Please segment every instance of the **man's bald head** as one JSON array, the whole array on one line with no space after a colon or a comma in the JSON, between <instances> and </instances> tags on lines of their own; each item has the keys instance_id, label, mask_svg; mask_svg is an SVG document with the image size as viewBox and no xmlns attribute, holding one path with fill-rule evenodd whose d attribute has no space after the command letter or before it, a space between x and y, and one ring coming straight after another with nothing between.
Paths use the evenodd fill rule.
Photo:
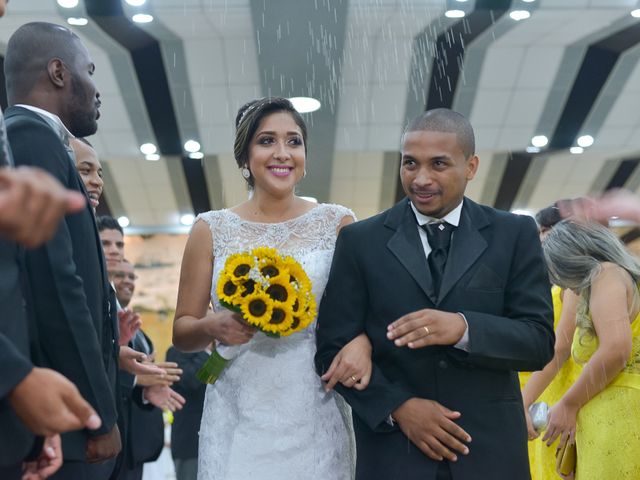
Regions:
<instances>
[{"instance_id":1,"label":"man's bald head","mask_svg":"<svg viewBox=\"0 0 640 480\"><path fill-rule=\"evenodd\" d=\"M57 115L72 134L78 137L90 136L96 132L100 105L99 94L93 79L95 67L88 51L78 36L65 27L45 22L34 22L23 25L11 37L8 44L4 64L8 98L10 105L22 103L38 107Z\"/></svg>"},{"instance_id":2,"label":"man's bald head","mask_svg":"<svg viewBox=\"0 0 640 480\"><path fill-rule=\"evenodd\" d=\"M50 59L58 58L72 69L74 65L74 60L79 50L83 48L78 36L67 28L59 25L43 22L33 22L21 26L11 37L7 47L4 65L8 98L24 97L33 89L37 81L46 73Z\"/></svg>"},{"instance_id":3,"label":"man's bald head","mask_svg":"<svg viewBox=\"0 0 640 480\"><path fill-rule=\"evenodd\" d=\"M438 108L427 111L410 121L406 127L403 133L418 131L430 131L448 133L454 133L457 137L458 145L467 158L475 154L475 139L473 129L469 121L462 115L452 110L445 108Z\"/></svg>"}]
</instances>

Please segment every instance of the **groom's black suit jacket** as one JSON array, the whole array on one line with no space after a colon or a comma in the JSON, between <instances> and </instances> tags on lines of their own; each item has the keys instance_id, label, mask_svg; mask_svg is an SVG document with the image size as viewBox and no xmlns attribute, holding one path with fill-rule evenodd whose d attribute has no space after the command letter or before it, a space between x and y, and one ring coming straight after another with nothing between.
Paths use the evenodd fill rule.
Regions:
<instances>
[{"instance_id":1,"label":"groom's black suit jacket","mask_svg":"<svg viewBox=\"0 0 640 480\"><path fill-rule=\"evenodd\" d=\"M111 430L116 421L115 391L117 368L117 345L116 339L117 328L110 315L109 286L101 244L91 206L87 204L86 208L76 214L66 216L52 239L43 246L26 252L25 259L28 288L27 304L29 308L30 335L33 361L37 365L54 369L63 374L76 385L82 395L96 410L102 421L101 428L90 433L86 430L62 434L64 461L84 461L87 435L104 434ZM38 114L20 107L10 107L5 113L7 132L16 166L27 165L39 167L49 172L66 188L86 193L81 180L57 132Z\"/></svg>"},{"instance_id":2,"label":"groom's black suit jacket","mask_svg":"<svg viewBox=\"0 0 640 480\"><path fill-rule=\"evenodd\" d=\"M436 478L437 463L420 452L396 426L392 426L385 421L395 409L411 397L430 399L462 414L457 423L471 435L470 453L449 466L454 480L519 480L529 478L526 429L522 402L516 370L539 370L552 358L554 345L550 289L535 225L532 219L481 206L465 198L459 225L453 236L439 298L433 294L431 277L413 212L407 199L379 215L343 228L338 238L329 280L319 311L316 363L319 372L324 372L342 346L362 332L366 332L373 346L373 374L368 388L364 392L338 386L338 390L352 406L357 446L357 479L431 480ZM469 327L469 352L450 346L434 346L414 350L396 347L386 336L388 325L403 315L426 308L464 313Z\"/></svg>"}]
</instances>

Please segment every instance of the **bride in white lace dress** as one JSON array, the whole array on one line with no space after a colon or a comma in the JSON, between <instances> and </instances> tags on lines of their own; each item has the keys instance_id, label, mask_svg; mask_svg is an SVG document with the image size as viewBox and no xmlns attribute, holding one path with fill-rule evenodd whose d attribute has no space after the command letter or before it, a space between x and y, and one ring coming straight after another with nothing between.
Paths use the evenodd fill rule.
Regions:
<instances>
[{"instance_id":1,"label":"bride in white lace dress","mask_svg":"<svg viewBox=\"0 0 640 480\"><path fill-rule=\"evenodd\" d=\"M306 153L306 126L288 100L273 98L254 101L242 107L236 120L235 157L253 191L250 200L230 209L201 214L192 231L184 253L173 341L182 350L199 350L213 340L226 344L242 344L241 353L229 363L215 384L207 387L199 440L198 480L298 480L348 480L354 477L355 451L349 408L337 394L326 390L314 369L315 325L291 336L273 339L242 323L239 316L220 307L214 291L217 277L229 255L261 246L273 247L283 254L292 256L304 267L312 282L318 304L327 281L337 233L341 227L353 221L354 214L343 206L324 204L316 205L294 196L295 186L303 176ZM330 381L338 381L348 387L365 388L370 374L370 343L364 334L345 346L336 359ZM210 299L215 311L206 311Z\"/></svg>"}]
</instances>

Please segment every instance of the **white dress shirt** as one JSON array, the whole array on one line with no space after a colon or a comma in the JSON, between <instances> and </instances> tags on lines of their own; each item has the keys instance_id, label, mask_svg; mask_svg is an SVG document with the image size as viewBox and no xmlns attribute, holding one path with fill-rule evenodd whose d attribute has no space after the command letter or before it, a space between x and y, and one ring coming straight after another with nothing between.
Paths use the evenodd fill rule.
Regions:
<instances>
[{"instance_id":1,"label":"white dress shirt","mask_svg":"<svg viewBox=\"0 0 640 480\"><path fill-rule=\"evenodd\" d=\"M417 220L417 227L426 257L427 259L432 249L428 242L428 238L426 232L421 226L432 223L446 222L458 228L459 223L463 206L463 200L460 204L445 216L440 219L427 216L419 212L413 203L409 202ZM460 341L455 344L454 347L468 352L469 342L468 324L465 317L462 313L458 312L465 321L466 327L465 331ZM452 233L452 240L455 235L455 229Z\"/></svg>"}]
</instances>

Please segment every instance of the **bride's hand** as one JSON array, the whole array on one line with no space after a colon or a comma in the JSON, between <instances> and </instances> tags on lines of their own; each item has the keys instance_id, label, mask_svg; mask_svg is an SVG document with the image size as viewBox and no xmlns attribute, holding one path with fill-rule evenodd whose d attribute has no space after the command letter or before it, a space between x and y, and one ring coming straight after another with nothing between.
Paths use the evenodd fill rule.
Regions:
<instances>
[{"instance_id":1,"label":"bride's hand","mask_svg":"<svg viewBox=\"0 0 640 480\"><path fill-rule=\"evenodd\" d=\"M209 312L205 318L210 324L210 332L212 337L224 344L229 345L237 345L246 343L250 341L257 329L249 325L245 322L240 315L229 310L225 310L215 313Z\"/></svg>"},{"instance_id":2,"label":"bride's hand","mask_svg":"<svg viewBox=\"0 0 640 480\"><path fill-rule=\"evenodd\" d=\"M371 343L367 336L363 333L356 337L342 348L334 358L328 370L322 375L321 379L326 382L325 390L329 391L339 382L346 387L360 390L364 390L368 385L371 376L372 366L372 361L371 357L372 349Z\"/></svg>"}]
</instances>

